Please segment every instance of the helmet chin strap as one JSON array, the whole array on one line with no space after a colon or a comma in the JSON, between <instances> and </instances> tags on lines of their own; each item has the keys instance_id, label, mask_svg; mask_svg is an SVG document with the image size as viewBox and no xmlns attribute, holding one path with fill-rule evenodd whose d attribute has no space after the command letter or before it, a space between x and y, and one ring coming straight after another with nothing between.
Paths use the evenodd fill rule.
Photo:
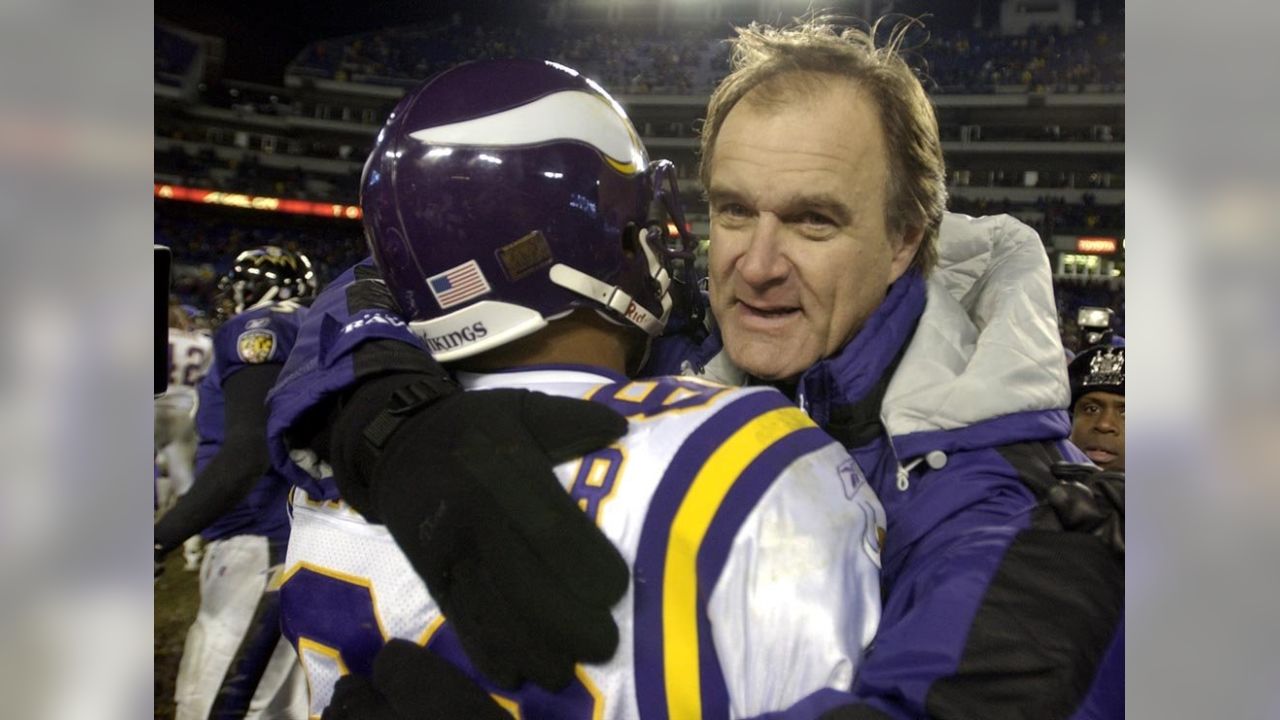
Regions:
<instances>
[{"instance_id":1,"label":"helmet chin strap","mask_svg":"<svg viewBox=\"0 0 1280 720\"><path fill-rule=\"evenodd\" d=\"M661 334L672 309L672 301L669 291L672 279L647 240L648 229L640 229L639 244L646 258L649 274L659 283L662 311L661 317L655 316L634 300L632 296L616 285L611 285L581 271L558 262L550 268L549 277L552 282L609 308L622 317L639 327L652 337Z\"/></svg>"}]
</instances>

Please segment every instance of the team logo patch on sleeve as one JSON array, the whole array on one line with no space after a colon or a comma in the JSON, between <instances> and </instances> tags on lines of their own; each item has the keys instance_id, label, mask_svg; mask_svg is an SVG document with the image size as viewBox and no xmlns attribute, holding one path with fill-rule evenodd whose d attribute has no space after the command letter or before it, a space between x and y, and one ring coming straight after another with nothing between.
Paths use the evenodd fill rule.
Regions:
<instances>
[{"instance_id":1,"label":"team logo patch on sleeve","mask_svg":"<svg viewBox=\"0 0 1280 720\"><path fill-rule=\"evenodd\" d=\"M276 337L273 331L261 329L251 329L242 333L237 340L237 352L241 360L247 363L256 364L265 362L271 358L276 345Z\"/></svg>"}]
</instances>

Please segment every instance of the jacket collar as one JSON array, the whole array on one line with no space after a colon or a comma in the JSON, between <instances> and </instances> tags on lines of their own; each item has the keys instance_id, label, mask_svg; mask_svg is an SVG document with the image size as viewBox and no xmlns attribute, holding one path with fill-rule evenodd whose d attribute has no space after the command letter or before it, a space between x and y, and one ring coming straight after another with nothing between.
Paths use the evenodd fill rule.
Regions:
<instances>
[{"instance_id":1,"label":"jacket collar","mask_svg":"<svg viewBox=\"0 0 1280 720\"><path fill-rule=\"evenodd\" d=\"M926 305L926 282L917 269L913 268L891 285L885 299L850 342L836 354L819 362L803 373L799 381L797 401L819 425L831 431L840 428L851 437L836 438L849 445L861 445L865 442L854 442L869 434L877 434L881 401Z\"/></svg>"}]
</instances>

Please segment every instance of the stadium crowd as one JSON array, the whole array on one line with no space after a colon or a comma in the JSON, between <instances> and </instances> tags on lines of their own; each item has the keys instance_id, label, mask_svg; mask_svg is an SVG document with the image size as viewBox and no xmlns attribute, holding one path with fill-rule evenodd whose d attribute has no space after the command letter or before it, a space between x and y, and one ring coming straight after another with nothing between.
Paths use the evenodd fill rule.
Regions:
<instances>
[{"instance_id":1,"label":"stadium crowd","mask_svg":"<svg viewBox=\"0 0 1280 720\"><path fill-rule=\"evenodd\" d=\"M1037 230L1043 238L1049 238L1056 234L1084 234L1103 231L1120 232L1124 229L1124 204L1104 205L1098 204L1094 196L1086 192L1079 203L1072 203L1059 196L1042 195L1030 203L1015 202L1007 198L998 200L966 198L953 196L949 198L948 208L953 211L977 216L1007 213L1019 217Z\"/></svg>"},{"instance_id":2,"label":"stadium crowd","mask_svg":"<svg viewBox=\"0 0 1280 720\"><path fill-rule=\"evenodd\" d=\"M358 225L347 221L311 221L288 224L256 224L249 220L168 211L155 213L154 243L172 248L175 262L173 293L181 303L207 311L212 310L217 279L229 271L235 257L246 250L265 245L277 246L292 252L305 254L313 264L317 277L324 282L368 253Z\"/></svg>"},{"instance_id":3,"label":"stadium crowd","mask_svg":"<svg viewBox=\"0 0 1280 720\"><path fill-rule=\"evenodd\" d=\"M620 94L708 94L723 76L727 65L727 48L722 31L674 30L659 38L601 30L586 32L539 28L535 33L519 27L477 25L462 33L449 24L390 29L312 43L301 52L287 71L293 75L377 84L409 86L456 63L461 58L547 57L579 69ZM1004 37L994 30L960 29L929 39L920 51L935 93L987 93L999 91L1112 92L1124 90L1124 47L1122 26L1109 23L1088 26L1068 34L1056 29L1036 30L1022 37Z\"/></svg>"}]
</instances>

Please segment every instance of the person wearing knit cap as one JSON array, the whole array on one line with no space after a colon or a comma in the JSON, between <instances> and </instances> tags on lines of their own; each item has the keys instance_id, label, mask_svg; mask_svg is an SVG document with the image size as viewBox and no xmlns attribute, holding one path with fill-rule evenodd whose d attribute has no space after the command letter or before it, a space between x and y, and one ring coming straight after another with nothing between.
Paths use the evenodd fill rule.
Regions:
<instances>
[{"instance_id":1,"label":"person wearing knit cap","mask_svg":"<svg viewBox=\"0 0 1280 720\"><path fill-rule=\"evenodd\" d=\"M1123 472L1125 464L1125 347L1097 346L1080 353L1068 367L1072 394L1072 429L1070 440L1102 469Z\"/></svg>"}]
</instances>

